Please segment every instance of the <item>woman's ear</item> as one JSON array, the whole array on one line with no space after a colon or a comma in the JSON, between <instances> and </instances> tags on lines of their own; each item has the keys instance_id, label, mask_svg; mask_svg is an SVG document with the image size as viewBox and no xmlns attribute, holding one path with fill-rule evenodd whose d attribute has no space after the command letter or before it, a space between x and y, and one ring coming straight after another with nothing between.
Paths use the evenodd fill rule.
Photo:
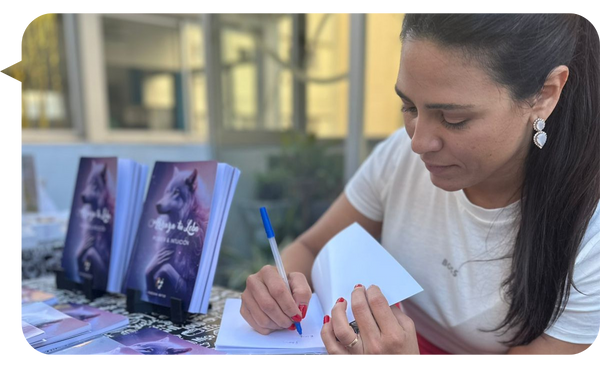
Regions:
<instances>
[{"instance_id":1,"label":"woman's ear","mask_svg":"<svg viewBox=\"0 0 600 368\"><path fill-rule=\"evenodd\" d=\"M564 65L560 65L551 71L546 80L540 92L537 96L533 106L532 105L533 112L536 116L546 119L550 116L558 102L563 88L569 76L569 71L568 67Z\"/></svg>"}]
</instances>

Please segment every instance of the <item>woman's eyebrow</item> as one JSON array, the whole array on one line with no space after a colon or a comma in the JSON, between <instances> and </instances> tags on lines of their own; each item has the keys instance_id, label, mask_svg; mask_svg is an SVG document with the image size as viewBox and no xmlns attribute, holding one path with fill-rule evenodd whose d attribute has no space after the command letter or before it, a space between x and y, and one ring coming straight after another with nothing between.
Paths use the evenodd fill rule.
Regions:
<instances>
[{"instance_id":1,"label":"woman's eyebrow","mask_svg":"<svg viewBox=\"0 0 600 368\"><path fill-rule=\"evenodd\" d=\"M412 102L405 94L400 91L397 85L394 85L395 91L396 93L400 98L409 102L412 103Z\"/></svg>"},{"instance_id":2,"label":"woman's eyebrow","mask_svg":"<svg viewBox=\"0 0 600 368\"><path fill-rule=\"evenodd\" d=\"M465 105L463 104L435 103L427 104L424 106L428 109L451 110L462 110L471 109L475 107L475 105L469 104ZM394 87L397 95L402 99L410 103L414 103L402 92L398 88L396 84Z\"/></svg>"}]
</instances>

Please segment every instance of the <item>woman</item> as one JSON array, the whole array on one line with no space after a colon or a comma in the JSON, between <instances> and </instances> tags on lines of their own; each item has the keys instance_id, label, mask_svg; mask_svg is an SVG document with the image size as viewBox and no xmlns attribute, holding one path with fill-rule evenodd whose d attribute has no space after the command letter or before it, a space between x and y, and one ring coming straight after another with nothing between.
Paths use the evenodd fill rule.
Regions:
<instances>
[{"instance_id":1,"label":"woman","mask_svg":"<svg viewBox=\"0 0 600 368\"><path fill-rule=\"evenodd\" d=\"M598 36L592 25L581 16L556 14L468 15L406 15L403 25L401 63L395 89L402 101L405 125L377 147L322 218L282 252L293 295L288 294L272 265L249 277L242 298L242 316L261 334L289 327L292 320L305 313L311 292L310 268L318 252L331 237L351 223L356 221L380 241L423 287L423 292L403 302L401 308L389 305L377 287L356 286L351 301L340 300L325 319L321 335L329 354L448 352L455 353L576 353L585 350L596 338L600 324L600 214L596 208L600 197L600 52ZM351 306L360 331L356 335L346 319L345 309Z\"/></svg>"}]
</instances>

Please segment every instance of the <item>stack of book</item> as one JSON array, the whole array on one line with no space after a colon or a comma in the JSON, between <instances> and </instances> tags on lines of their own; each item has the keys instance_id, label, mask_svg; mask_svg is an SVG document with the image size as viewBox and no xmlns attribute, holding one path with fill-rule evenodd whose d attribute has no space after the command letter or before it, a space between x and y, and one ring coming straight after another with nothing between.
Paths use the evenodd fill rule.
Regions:
<instances>
[{"instance_id":1,"label":"stack of book","mask_svg":"<svg viewBox=\"0 0 600 368\"><path fill-rule=\"evenodd\" d=\"M80 284L92 279L92 289L127 294L128 289L139 292L142 301L170 308L172 298L179 300L183 312L206 314L226 222L240 173L237 168L215 161L165 162L155 163L145 199L144 194L148 168L129 159L89 157L80 161L62 262L64 273L68 279Z\"/></svg>"},{"instance_id":2,"label":"stack of book","mask_svg":"<svg viewBox=\"0 0 600 368\"><path fill-rule=\"evenodd\" d=\"M24 335L32 347L43 353L52 353L98 337L105 333L119 330L129 324L129 319L121 315L105 311L86 305L69 303L57 305L53 307L41 302L22 304L22 326Z\"/></svg>"},{"instance_id":3,"label":"stack of book","mask_svg":"<svg viewBox=\"0 0 600 368\"><path fill-rule=\"evenodd\" d=\"M123 282L125 267L129 260L134 239L132 230L137 227L141 211L148 167L131 160L113 157L105 158L84 158L80 160L63 254L62 265L67 277L75 282L82 283L84 277L91 278L94 289L112 292L120 292Z\"/></svg>"},{"instance_id":4,"label":"stack of book","mask_svg":"<svg viewBox=\"0 0 600 368\"><path fill-rule=\"evenodd\" d=\"M132 354L136 355L225 354L187 341L168 333L154 328L146 328L110 338L104 334L117 332L129 324L129 318L85 305L71 303L59 304L53 307L41 302L22 304L22 330L29 344L38 351L46 354L65 355L97 354L106 355L115 355Z\"/></svg>"},{"instance_id":5,"label":"stack of book","mask_svg":"<svg viewBox=\"0 0 600 368\"><path fill-rule=\"evenodd\" d=\"M154 167L137 233L135 247L128 269L124 292L128 289L139 290L143 301L169 307L173 298L180 299L183 310L192 313L206 313L226 222L240 172L237 168L214 161L197 162L157 162Z\"/></svg>"},{"instance_id":6,"label":"stack of book","mask_svg":"<svg viewBox=\"0 0 600 368\"><path fill-rule=\"evenodd\" d=\"M159 355L191 355L224 354L213 349L207 348L184 340L176 336L154 328L144 328L129 334L115 336L111 338L103 336L93 340L87 341L56 353L53 355Z\"/></svg>"}]
</instances>

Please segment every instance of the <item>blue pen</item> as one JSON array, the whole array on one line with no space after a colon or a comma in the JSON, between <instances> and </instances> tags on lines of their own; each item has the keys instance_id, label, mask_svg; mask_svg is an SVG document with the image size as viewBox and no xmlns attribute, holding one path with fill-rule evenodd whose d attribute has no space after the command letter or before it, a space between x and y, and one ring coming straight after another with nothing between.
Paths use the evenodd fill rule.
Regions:
<instances>
[{"instance_id":1,"label":"blue pen","mask_svg":"<svg viewBox=\"0 0 600 368\"><path fill-rule=\"evenodd\" d=\"M291 289L288 282L287 277L280 254L279 255L278 247L276 242L274 233L265 207L261 207L260 211L263 223L270 245L276 265L278 272L284 281L291 294ZM302 335L302 330L301 326L299 322L292 322L294 323L299 334Z\"/></svg>"}]
</instances>

